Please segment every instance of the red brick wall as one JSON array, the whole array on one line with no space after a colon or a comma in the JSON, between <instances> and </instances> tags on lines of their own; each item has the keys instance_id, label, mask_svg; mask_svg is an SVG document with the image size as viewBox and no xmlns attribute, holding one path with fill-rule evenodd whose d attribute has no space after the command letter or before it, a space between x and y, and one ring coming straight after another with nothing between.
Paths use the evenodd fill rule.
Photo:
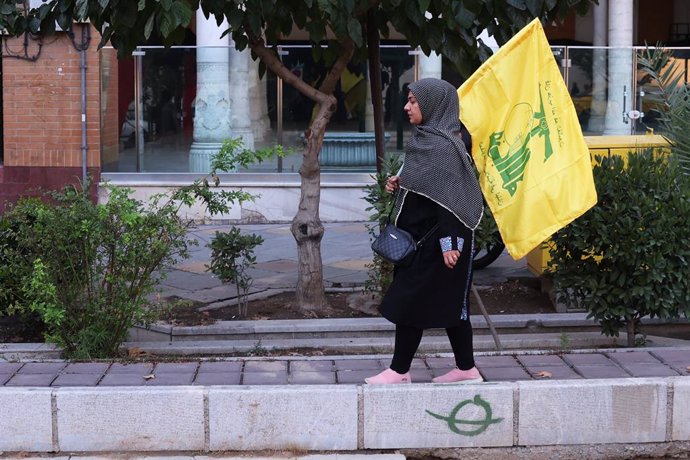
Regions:
<instances>
[{"instance_id":1,"label":"red brick wall","mask_svg":"<svg viewBox=\"0 0 690 460\"><path fill-rule=\"evenodd\" d=\"M44 38L40 54L34 62L9 56L24 54L23 38L5 38L6 46L2 49L3 69L2 83L3 99L4 162L0 176L0 210L4 201L15 201L18 196L37 188L58 188L81 177L82 159L81 91L80 56L66 33L59 33L52 37ZM100 153L101 149L100 114L101 99L100 52L96 49L101 36L92 29L90 45L86 52L86 74L87 166L97 181L100 170ZM30 39L27 55L35 55L38 51L38 42ZM76 42L81 40L81 27L92 27L89 25L74 25ZM109 146L114 142L111 136L102 141Z\"/></svg>"}]
</instances>

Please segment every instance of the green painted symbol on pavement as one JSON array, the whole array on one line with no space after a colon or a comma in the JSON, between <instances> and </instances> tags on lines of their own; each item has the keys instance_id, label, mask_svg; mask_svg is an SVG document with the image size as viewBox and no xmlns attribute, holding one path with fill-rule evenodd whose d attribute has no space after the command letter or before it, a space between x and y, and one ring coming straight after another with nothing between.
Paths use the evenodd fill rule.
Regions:
<instances>
[{"instance_id":1,"label":"green painted symbol on pavement","mask_svg":"<svg viewBox=\"0 0 690 460\"><path fill-rule=\"evenodd\" d=\"M491 425L501 422L503 418L492 418L492 409L489 403L481 398L480 395L475 395L474 399L466 400L461 402L446 416L439 415L427 410L426 411L428 414L447 423L450 430L455 433L467 436L475 436L485 431ZM457 419L458 413L468 404L472 404L484 410L485 415L483 419L471 420ZM471 429L460 429L459 426L468 425L477 428Z\"/></svg>"}]
</instances>

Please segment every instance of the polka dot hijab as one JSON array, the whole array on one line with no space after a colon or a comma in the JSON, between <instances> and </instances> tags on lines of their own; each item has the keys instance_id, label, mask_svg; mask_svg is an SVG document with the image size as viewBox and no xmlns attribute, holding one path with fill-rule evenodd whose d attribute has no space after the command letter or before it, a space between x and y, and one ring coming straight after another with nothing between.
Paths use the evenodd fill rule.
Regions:
<instances>
[{"instance_id":1,"label":"polka dot hijab","mask_svg":"<svg viewBox=\"0 0 690 460\"><path fill-rule=\"evenodd\" d=\"M410 84L409 89L416 98L422 114L422 122L416 126L413 134L407 144L404 165L400 174L401 193L398 194L395 211L396 221L408 191L416 192L431 199L448 210L466 226L473 230L479 225L483 212L483 201L481 191L472 164L472 160L461 138L461 124L459 120L459 104L456 89L446 81L433 78L426 78Z\"/></svg>"}]
</instances>

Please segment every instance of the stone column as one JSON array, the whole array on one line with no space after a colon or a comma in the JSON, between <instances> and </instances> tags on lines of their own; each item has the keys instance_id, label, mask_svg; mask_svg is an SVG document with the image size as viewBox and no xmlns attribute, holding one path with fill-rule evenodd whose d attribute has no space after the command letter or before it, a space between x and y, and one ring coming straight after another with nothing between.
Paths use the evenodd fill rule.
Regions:
<instances>
[{"instance_id":1,"label":"stone column","mask_svg":"<svg viewBox=\"0 0 690 460\"><path fill-rule=\"evenodd\" d=\"M601 109L606 106L606 73L607 66L606 57L607 53L605 48L608 43L608 0L599 0L599 5L592 5L593 19L594 24L593 33L593 44L594 46L592 60L592 94L590 110L590 116L588 122L588 130L596 134L604 131L604 120L605 112Z\"/></svg>"},{"instance_id":2,"label":"stone column","mask_svg":"<svg viewBox=\"0 0 690 460\"><path fill-rule=\"evenodd\" d=\"M230 86L231 138L241 137L245 148L252 150L254 149L254 137L251 125L250 94L249 91L249 76L251 57L249 49L241 51L236 50L232 41L230 43Z\"/></svg>"},{"instance_id":3,"label":"stone column","mask_svg":"<svg viewBox=\"0 0 690 460\"><path fill-rule=\"evenodd\" d=\"M266 81L260 79L258 70L259 62L250 59L249 66L249 86L251 121L252 130L255 142L261 142L267 139L270 133L271 128L268 113L268 107Z\"/></svg>"},{"instance_id":4,"label":"stone column","mask_svg":"<svg viewBox=\"0 0 690 460\"><path fill-rule=\"evenodd\" d=\"M440 79L442 76L442 58L439 54L432 52L428 57L423 53L419 53L419 68L420 66L419 77L420 79L425 78L436 78Z\"/></svg>"},{"instance_id":5,"label":"stone column","mask_svg":"<svg viewBox=\"0 0 690 460\"><path fill-rule=\"evenodd\" d=\"M629 120L624 119L623 112L631 110L633 106L634 95L632 91L633 65L632 53L634 0L616 0L608 3L609 8L608 37L610 47L608 61L608 98L604 134L611 135L625 135L631 133L631 125Z\"/></svg>"},{"instance_id":6,"label":"stone column","mask_svg":"<svg viewBox=\"0 0 690 460\"><path fill-rule=\"evenodd\" d=\"M213 16L206 20L200 8L196 14L197 44L197 92L194 106L193 141L190 151L189 162L189 172L197 172L206 173L210 171L210 158L220 150L223 141L230 137L231 123L229 68L230 57L228 36L220 38L222 31L227 28L226 22L218 27Z\"/></svg>"}]
</instances>

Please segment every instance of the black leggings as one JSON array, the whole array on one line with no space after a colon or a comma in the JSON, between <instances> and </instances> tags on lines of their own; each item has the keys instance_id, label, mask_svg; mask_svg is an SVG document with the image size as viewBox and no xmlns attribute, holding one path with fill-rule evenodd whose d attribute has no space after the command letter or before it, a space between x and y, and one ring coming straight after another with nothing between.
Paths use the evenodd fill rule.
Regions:
<instances>
[{"instance_id":1,"label":"black leggings","mask_svg":"<svg viewBox=\"0 0 690 460\"><path fill-rule=\"evenodd\" d=\"M395 344L394 354L390 368L398 373L405 373L409 371L412 361L421 341L423 333L423 329L415 327L396 325ZM468 370L475 366L473 355L472 327L469 321L462 321L460 325L446 329L455 358L457 367L462 370Z\"/></svg>"}]
</instances>

